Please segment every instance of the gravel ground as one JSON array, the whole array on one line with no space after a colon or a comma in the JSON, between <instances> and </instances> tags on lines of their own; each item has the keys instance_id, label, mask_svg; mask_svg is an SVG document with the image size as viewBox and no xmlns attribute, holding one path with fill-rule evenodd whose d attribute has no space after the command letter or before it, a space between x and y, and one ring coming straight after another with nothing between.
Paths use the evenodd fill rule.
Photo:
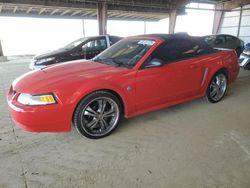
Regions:
<instances>
[{"instance_id":1,"label":"gravel ground","mask_svg":"<svg viewBox=\"0 0 250 188\"><path fill-rule=\"evenodd\" d=\"M210 104L201 99L143 115L123 121L120 127L110 136L99 140L91 140L80 136L73 130L68 133L30 133L24 132L15 126L8 113L6 101L6 94L12 81L18 76L28 71L28 59L23 59L0 63L0 162L0 187L77 187L81 187L124 188L130 187L181 188L213 188L217 187L224 188L250 188L250 123L249 119L250 109L250 71L242 71L236 82L230 86L228 92L223 101L217 104Z\"/></svg>"}]
</instances>

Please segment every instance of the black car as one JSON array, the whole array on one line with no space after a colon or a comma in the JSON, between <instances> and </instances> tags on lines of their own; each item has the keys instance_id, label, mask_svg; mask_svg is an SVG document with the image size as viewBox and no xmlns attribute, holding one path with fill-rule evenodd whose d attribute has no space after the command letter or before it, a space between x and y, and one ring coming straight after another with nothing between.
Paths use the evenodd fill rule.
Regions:
<instances>
[{"instance_id":1,"label":"black car","mask_svg":"<svg viewBox=\"0 0 250 188\"><path fill-rule=\"evenodd\" d=\"M217 35L211 35L205 36L203 37L206 43L212 47L214 48L218 48L233 49L236 51L238 58L244 49L244 42L238 38L234 36L225 34L219 34Z\"/></svg>"},{"instance_id":2,"label":"black car","mask_svg":"<svg viewBox=\"0 0 250 188\"><path fill-rule=\"evenodd\" d=\"M94 57L104 50L106 49L123 38L115 36L104 35L104 36L87 37L78 39L72 42L64 47L54 51L47 53L39 55L34 56L31 61L29 68L33 70L42 68L46 66L67 61L81 59L90 59Z\"/></svg>"}]
</instances>

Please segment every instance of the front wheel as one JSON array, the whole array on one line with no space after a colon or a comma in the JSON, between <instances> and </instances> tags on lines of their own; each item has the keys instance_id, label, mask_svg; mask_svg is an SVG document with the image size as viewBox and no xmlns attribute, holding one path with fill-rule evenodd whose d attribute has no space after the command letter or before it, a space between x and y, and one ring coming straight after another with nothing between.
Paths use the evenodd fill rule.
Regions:
<instances>
[{"instance_id":1,"label":"front wheel","mask_svg":"<svg viewBox=\"0 0 250 188\"><path fill-rule=\"evenodd\" d=\"M76 109L73 117L74 125L77 131L82 135L86 136L86 137L95 139L104 137L110 134L116 128L120 121L121 117L121 104L118 98L114 95L108 92L104 91L98 91L89 95L82 100Z\"/></svg>"},{"instance_id":2,"label":"front wheel","mask_svg":"<svg viewBox=\"0 0 250 188\"><path fill-rule=\"evenodd\" d=\"M224 96L226 92L227 88L227 77L224 72L219 72L214 76L210 82L208 87L207 90L207 94L206 94L208 101L212 103L216 103L220 101Z\"/></svg>"}]
</instances>

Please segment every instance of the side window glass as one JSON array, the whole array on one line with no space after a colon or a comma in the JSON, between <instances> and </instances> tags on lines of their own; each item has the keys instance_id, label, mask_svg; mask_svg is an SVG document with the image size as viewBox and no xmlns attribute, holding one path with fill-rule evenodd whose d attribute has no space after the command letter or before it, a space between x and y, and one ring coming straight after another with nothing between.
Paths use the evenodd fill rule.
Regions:
<instances>
[{"instance_id":1,"label":"side window glass","mask_svg":"<svg viewBox=\"0 0 250 188\"><path fill-rule=\"evenodd\" d=\"M177 48L177 47L176 43L172 42L165 42L165 43L161 45L152 53L151 58L152 59L157 59L161 60L165 64L170 62L175 61L177 60L180 54Z\"/></svg>"},{"instance_id":2,"label":"side window glass","mask_svg":"<svg viewBox=\"0 0 250 188\"><path fill-rule=\"evenodd\" d=\"M82 50L82 51L89 52L87 51L91 51L95 44L95 40L90 40L92 41L89 41L84 44L83 43Z\"/></svg>"},{"instance_id":3,"label":"side window glass","mask_svg":"<svg viewBox=\"0 0 250 188\"><path fill-rule=\"evenodd\" d=\"M103 38L98 40L97 41L97 50L105 50L107 47L107 43L105 38Z\"/></svg>"},{"instance_id":4,"label":"side window glass","mask_svg":"<svg viewBox=\"0 0 250 188\"><path fill-rule=\"evenodd\" d=\"M174 39L174 40L166 42L156 49L152 54L150 59L154 59L155 58L161 60L165 64L173 62L190 58L200 55L208 53L207 49L203 48L202 44L200 44L191 40L183 39Z\"/></svg>"},{"instance_id":5,"label":"side window glass","mask_svg":"<svg viewBox=\"0 0 250 188\"><path fill-rule=\"evenodd\" d=\"M230 36L226 36L226 41L229 42L233 42L234 40L234 38Z\"/></svg>"},{"instance_id":6,"label":"side window glass","mask_svg":"<svg viewBox=\"0 0 250 188\"><path fill-rule=\"evenodd\" d=\"M82 46L82 51L88 52L93 51L103 50L107 48L106 39L104 38L99 38L101 39L97 39L89 41Z\"/></svg>"},{"instance_id":7,"label":"side window glass","mask_svg":"<svg viewBox=\"0 0 250 188\"><path fill-rule=\"evenodd\" d=\"M211 35L212 36L208 36L204 38L204 41L209 45L213 45L214 42L216 38L215 36Z\"/></svg>"},{"instance_id":8,"label":"side window glass","mask_svg":"<svg viewBox=\"0 0 250 188\"><path fill-rule=\"evenodd\" d=\"M184 49L185 50L181 53L182 59L183 59L196 56L198 55L205 54L206 52L206 50L202 48L201 47L200 45L196 44L192 44L192 46L190 46L190 48L186 50Z\"/></svg>"},{"instance_id":9,"label":"side window glass","mask_svg":"<svg viewBox=\"0 0 250 188\"><path fill-rule=\"evenodd\" d=\"M215 42L215 45L223 45L225 43L225 39L224 36L220 36L216 37L214 44Z\"/></svg>"}]
</instances>

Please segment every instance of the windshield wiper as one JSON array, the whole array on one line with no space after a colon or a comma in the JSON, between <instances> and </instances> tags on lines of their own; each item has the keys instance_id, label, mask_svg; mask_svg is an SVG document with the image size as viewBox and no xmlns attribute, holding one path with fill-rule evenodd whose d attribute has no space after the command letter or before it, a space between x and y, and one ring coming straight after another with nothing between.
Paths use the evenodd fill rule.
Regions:
<instances>
[{"instance_id":1,"label":"windshield wiper","mask_svg":"<svg viewBox=\"0 0 250 188\"><path fill-rule=\"evenodd\" d=\"M95 58L97 59L93 58L95 59L91 59L95 62L101 63L114 66L118 67L116 66L121 66L115 62L112 58L104 59L99 59Z\"/></svg>"},{"instance_id":2,"label":"windshield wiper","mask_svg":"<svg viewBox=\"0 0 250 188\"><path fill-rule=\"evenodd\" d=\"M123 62L118 60L115 58L114 57L113 62L117 64L118 66L123 67L131 68L131 66Z\"/></svg>"},{"instance_id":3,"label":"windshield wiper","mask_svg":"<svg viewBox=\"0 0 250 188\"><path fill-rule=\"evenodd\" d=\"M93 61L106 64L111 65L117 67L122 67L131 68L131 66L121 61L119 61L115 58L100 59L97 58L95 59L96 58L92 59Z\"/></svg>"}]
</instances>

